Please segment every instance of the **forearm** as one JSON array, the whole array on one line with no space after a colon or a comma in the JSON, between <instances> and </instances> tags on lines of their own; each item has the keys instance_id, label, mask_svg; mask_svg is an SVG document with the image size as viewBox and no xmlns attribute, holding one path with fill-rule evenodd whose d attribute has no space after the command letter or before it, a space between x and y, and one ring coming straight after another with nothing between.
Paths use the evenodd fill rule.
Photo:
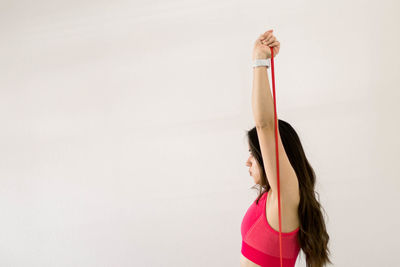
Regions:
<instances>
[{"instance_id":1,"label":"forearm","mask_svg":"<svg viewBox=\"0 0 400 267\"><path fill-rule=\"evenodd\" d=\"M274 112L273 97L271 93L268 76L267 68L263 66L261 67L253 67L253 77L252 100L252 108L254 120L256 125L261 127L270 126L274 125Z\"/></svg>"}]
</instances>

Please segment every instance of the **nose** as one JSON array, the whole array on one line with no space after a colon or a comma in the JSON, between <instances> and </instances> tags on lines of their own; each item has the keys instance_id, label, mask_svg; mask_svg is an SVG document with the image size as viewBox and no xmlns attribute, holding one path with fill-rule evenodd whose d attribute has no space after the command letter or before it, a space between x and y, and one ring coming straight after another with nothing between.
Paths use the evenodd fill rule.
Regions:
<instances>
[{"instance_id":1,"label":"nose","mask_svg":"<svg viewBox=\"0 0 400 267\"><path fill-rule=\"evenodd\" d=\"M251 166L250 157L249 157L246 162L246 166L250 166L249 167Z\"/></svg>"}]
</instances>

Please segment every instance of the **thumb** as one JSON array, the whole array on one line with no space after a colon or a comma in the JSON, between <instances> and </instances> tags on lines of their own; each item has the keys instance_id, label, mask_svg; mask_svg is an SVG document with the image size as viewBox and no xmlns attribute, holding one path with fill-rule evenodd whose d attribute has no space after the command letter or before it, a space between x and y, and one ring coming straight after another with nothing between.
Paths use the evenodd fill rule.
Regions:
<instances>
[{"instance_id":1,"label":"thumb","mask_svg":"<svg viewBox=\"0 0 400 267\"><path fill-rule=\"evenodd\" d=\"M273 32L273 29L266 31L264 34L271 32Z\"/></svg>"}]
</instances>

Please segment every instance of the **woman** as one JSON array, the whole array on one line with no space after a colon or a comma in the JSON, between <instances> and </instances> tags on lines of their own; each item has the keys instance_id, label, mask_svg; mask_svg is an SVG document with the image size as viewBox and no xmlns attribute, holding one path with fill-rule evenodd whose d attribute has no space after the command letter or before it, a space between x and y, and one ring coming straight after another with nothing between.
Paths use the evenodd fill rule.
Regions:
<instances>
[{"instance_id":1,"label":"woman","mask_svg":"<svg viewBox=\"0 0 400 267\"><path fill-rule=\"evenodd\" d=\"M270 267L281 266L280 256L278 204L274 114L273 100L270 89L267 70L265 66L253 67L252 109L256 126L247 132L250 155L246 163L250 173L259 189L258 196L246 212L241 225L242 243L240 262L242 267L266 266ZM306 267L322 267L331 262L328 255L329 251L328 245L329 237L321 210L321 206L314 196L315 174L306 157L299 138L296 132L290 124L283 120L278 119L278 145L280 188L282 254L283 266L288 267L294 266L298 255L301 249L306 256ZM272 29L259 36L255 43L253 53L253 59L269 59L271 55L270 46L273 50L274 57L279 53L280 43L273 34Z\"/></svg>"}]
</instances>

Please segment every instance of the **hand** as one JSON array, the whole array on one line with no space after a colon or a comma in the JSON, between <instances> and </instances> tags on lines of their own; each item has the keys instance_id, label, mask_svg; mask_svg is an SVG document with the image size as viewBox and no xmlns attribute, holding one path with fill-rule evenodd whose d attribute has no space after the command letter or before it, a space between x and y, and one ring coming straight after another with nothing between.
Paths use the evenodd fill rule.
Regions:
<instances>
[{"instance_id":1,"label":"hand","mask_svg":"<svg viewBox=\"0 0 400 267\"><path fill-rule=\"evenodd\" d=\"M270 47L274 48L273 49L274 59L279 52L280 46L280 42L276 40L276 38L272 33L273 30L269 30L259 36L254 45L253 54L253 60L256 59L266 59L271 58L271 52Z\"/></svg>"}]
</instances>

